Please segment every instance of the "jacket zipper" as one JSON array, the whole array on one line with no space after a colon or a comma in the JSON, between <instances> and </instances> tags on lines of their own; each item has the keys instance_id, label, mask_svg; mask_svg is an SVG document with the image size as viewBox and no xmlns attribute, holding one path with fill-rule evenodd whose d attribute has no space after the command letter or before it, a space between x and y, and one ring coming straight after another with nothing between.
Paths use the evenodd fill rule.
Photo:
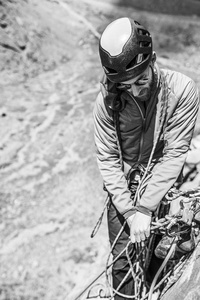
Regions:
<instances>
[{"instance_id":1,"label":"jacket zipper","mask_svg":"<svg viewBox=\"0 0 200 300\"><path fill-rule=\"evenodd\" d=\"M136 101L135 100L133 96L130 92L127 91L127 92L131 97L137 106L140 112L142 119L142 132L140 140L140 146L139 150L138 161L140 161L141 157L141 152L140 150L142 149L144 138L144 126L146 119L144 116L142 111L140 107Z\"/></svg>"}]
</instances>

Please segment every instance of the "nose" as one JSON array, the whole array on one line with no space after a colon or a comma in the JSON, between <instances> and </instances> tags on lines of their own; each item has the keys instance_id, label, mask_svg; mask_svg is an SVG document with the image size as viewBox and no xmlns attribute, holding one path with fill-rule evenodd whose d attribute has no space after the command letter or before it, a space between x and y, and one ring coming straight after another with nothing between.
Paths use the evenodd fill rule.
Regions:
<instances>
[{"instance_id":1,"label":"nose","mask_svg":"<svg viewBox=\"0 0 200 300\"><path fill-rule=\"evenodd\" d=\"M143 88L142 86L137 86L133 84L131 86L131 90L134 96L138 96L138 95Z\"/></svg>"}]
</instances>

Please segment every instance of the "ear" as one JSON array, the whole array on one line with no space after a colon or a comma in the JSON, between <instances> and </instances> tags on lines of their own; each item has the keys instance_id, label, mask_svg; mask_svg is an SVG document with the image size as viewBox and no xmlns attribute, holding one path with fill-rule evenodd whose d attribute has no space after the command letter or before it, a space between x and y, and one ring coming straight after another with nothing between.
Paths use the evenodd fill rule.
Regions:
<instances>
[{"instance_id":1,"label":"ear","mask_svg":"<svg viewBox=\"0 0 200 300\"><path fill-rule=\"evenodd\" d=\"M151 61L153 65L156 61L157 57L157 56L155 51L154 50L152 56Z\"/></svg>"}]
</instances>

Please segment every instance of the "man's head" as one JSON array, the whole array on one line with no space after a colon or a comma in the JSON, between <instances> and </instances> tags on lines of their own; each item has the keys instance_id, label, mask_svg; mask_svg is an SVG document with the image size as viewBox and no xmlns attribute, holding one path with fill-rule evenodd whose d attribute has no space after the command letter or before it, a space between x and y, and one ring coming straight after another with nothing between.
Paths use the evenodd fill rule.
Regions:
<instances>
[{"instance_id":1,"label":"man's head","mask_svg":"<svg viewBox=\"0 0 200 300\"><path fill-rule=\"evenodd\" d=\"M134 98L143 102L147 101L150 97L153 84L153 71L151 67L149 65L146 70L139 75L132 79L121 83L118 86L119 89L128 90L134 95Z\"/></svg>"},{"instance_id":2,"label":"man's head","mask_svg":"<svg viewBox=\"0 0 200 300\"><path fill-rule=\"evenodd\" d=\"M152 39L149 32L142 26L137 22L129 18L119 18L113 22L108 25L104 31L101 37L99 47L99 52L101 60L102 65L107 76L110 81L117 83L124 82L135 78L147 69L152 57Z\"/></svg>"}]
</instances>

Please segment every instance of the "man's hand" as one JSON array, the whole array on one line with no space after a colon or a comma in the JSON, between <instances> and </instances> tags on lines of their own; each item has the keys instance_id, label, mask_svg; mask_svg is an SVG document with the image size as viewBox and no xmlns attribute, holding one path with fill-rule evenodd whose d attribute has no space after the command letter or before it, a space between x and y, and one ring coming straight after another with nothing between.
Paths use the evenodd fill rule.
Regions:
<instances>
[{"instance_id":1,"label":"man's hand","mask_svg":"<svg viewBox=\"0 0 200 300\"><path fill-rule=\"evenodd\" d=\"M137 211L134 215L129 217L127 220L128 223L130 228L130 236L132 243L139 242L143 241L150 236L150 229L151 217Z\"/></svg>"}]
</instances>

